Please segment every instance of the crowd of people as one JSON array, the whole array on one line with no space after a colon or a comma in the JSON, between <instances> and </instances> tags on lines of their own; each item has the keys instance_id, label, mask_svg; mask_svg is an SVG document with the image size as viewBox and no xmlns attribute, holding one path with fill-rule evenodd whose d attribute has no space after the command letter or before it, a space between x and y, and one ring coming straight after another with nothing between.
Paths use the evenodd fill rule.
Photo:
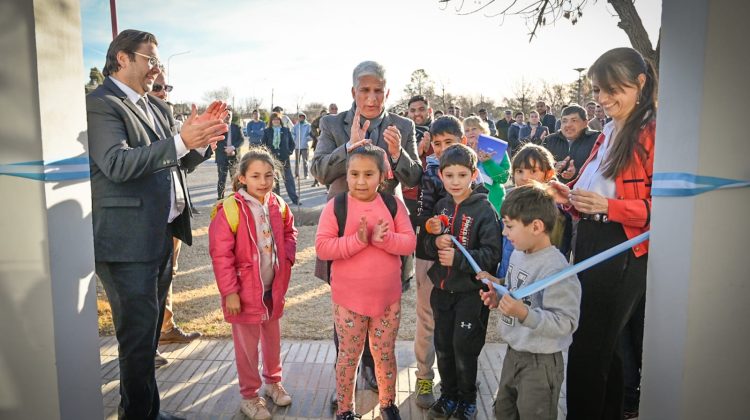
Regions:
<instances>
[{"instance_id":1,"label":"crowd of people","mask_svg":"<svg viewBox=\"0 0 750 420\"><path fill-rule=\"evenodd\" d=\"M477 367L492 310L500 313L499 334L508 345L493 411L498 419L557 419L560 390L566 380L567 419L623 419L637 416L648 242L522 299L498 294L492 282L516 291L649 229L653 165L656 79L652 65L632 48L616 48L605 53L588 69L595 98L584 107L569 103L558 120L541 100L524 125L524 114L507 110L502 121L488 121L486 109L464 119L455 105L440 117L423 95L410 98L406 117L386 110L389 93L385 68L375 61L363 61L352 70L352 108L340 113L333 103L310 123L302 112L293 121L277 107L264 124L255 110L245 130L252 146L240 156L242 132L237 120L220 100L199 115L195 107L179 129L164 99L147 95L163 89L156 37L149 33L127 29L109 45L104 83L87 97L96 269L110 301L120 353L120 418L165 419L177 418L160 410L154 360L160 338L195 339L172 323L163 330L176 253L175 238L191 245L190 198L185 187L186 173L215 153L218 171L217 204L209 228L209 250L225 320L231 324L243 414L254 419L271 419L265 396L279 406L291 405L293 397L283 386L280 321L296 255L297 235L292 208L278 193L283 181L290 204L300 204L293 178L312 177L327 188L328 201L321 213L316 236L316 275L330 284L336 349L334 405L337 419L353 420L357 370L368 388L377 392L382 419L401 419L396 402L397 361L395 347L402 311L401 295L413 277L416 284L416 402L433 419L474 419L477 412ZM508 151L498 157L479 148L480 134L507 139ZM441 379L437 399L434 392L435 361ZM232 194L224 194L227 174L232 180ZM315 149L308 168L308 148ZM561 353L568 351L567 370Z\"/></svg>"}]
</instances>

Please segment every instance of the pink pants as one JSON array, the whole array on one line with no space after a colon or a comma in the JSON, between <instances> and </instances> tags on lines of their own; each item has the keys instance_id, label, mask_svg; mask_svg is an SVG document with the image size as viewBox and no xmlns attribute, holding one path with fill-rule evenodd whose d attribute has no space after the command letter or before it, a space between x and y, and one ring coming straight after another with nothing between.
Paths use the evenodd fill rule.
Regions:
<instances>
[{"instance_id":1,"label":"pink pants","mask_svg":"<svg viewBox=\"0 0 750 420\"><path fill-rule=\"evenodd\" d=\"M266 384L279 383L282 379L282 368L280 350L280 327L279 318L258 324L232 324L232 330L240 390L240 392L244 399L251 399L257 397L262 383L258 368L259 357L258 344L260 342L263 359L263 377Z\"/></svg>"},{"instance_id":2,"label":"pink pants","mask_svg":"<svg viewBox=\"0 0 750 420\"><path fill-rule=\"evenodd\" d=\"M334 303L334 322L339 341L339 350L336 366L336 385L339 414L348 411L353 411L356 375L356 371L364 348L365 336L369 337L370 347L375 363L375 370L379 391L379 402L381 408L389 406L395 401L396 391L395 387L397 374L395 347L400 321L400 301L396 301L385 309L384 314L379 317L369 317L358 314Z\"/></svg>"}]
</instances>

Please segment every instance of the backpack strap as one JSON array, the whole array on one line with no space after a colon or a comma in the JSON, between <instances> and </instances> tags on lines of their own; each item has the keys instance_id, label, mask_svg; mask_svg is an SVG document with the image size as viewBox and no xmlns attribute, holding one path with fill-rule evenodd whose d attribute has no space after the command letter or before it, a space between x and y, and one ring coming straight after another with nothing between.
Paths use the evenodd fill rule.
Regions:
<instances>
[{"instance_id":1,"label":"backpack strap","mask_svg":"<svg viewBox=\"0 0 750 420\"><path fill-rule=\"evenodd\" d=\"M277 194L272 192L272 193L276 199L279 204L280 213L281 213L283 222L284 221L285 223L288 217L289 210L288 206L281 196Z\"/></svg>"},{"instance_id":2,"label":"backpack strap","mask_svg":"<svg viewBox=\"0 0 750 420\"><path fill-rule=\"evenodd\" d=\"M341 237L344 235L345 228L347 216L348 197L348 192L342 192L334 197L334 214L336 218L338 227L338 236Z\"/></svg>"},{"instance_id":3,"label":"backpack strap","mask_svg":"<svg viewBox=\"0 0 750 420\"><path fill-rule=\"evenodd\" d=\"M396 197L394 195L382 192L379 193L385 204L391 216L394 221L398 210L398 206Z\"/></svg>"},{"instance_id":4,"label":"backpack strap","mask_svg":"<svg viewBox=\"0 0 750 420\"><path fill-rule=\"evenodd\" d=\"M236 201L234 192L228 196L222 200L218 201L213 207L211 212L210 217L213 220L217 213L219 204L221 204L226 218L231 230L235 235L239 224L239 207Z\"/></svg>"}]
</instances>

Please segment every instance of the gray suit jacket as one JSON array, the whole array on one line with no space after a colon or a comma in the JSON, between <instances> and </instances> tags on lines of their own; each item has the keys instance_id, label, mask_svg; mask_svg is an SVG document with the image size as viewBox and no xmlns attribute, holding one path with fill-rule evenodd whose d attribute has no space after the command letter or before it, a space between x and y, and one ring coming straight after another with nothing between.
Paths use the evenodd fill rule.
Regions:
<instances>
[{"instance_id":1,"label":"gray suit jacket","mask_svg":"<svg viewBox=\"0 0 750 420\"><path fill-rule=\"evenodd\" d=\"M160 124L162 131L171 137L159 140L156 129L143 114L110 79L106 78L104 83L86 97L92 196L92 211L95 257L96 261L118 262L151 261L158 257L163 250L171 201L171 167L179 165L183 169L190 170L211 155L210 147L204 156L195 151L191 151L181 159L177 160L173 137L176 133L174 120L167 104L157 98L149 97L155 117L155 124ZM188 201L184 212L171 223L173 235L190 245L192 241L190 222L190 206ZM184 190L186 186L181 170L177 172Z\"/></svg>"},{"instance_id":2,"label":"gray suit jacket","mask_svg":"<svg viewBox=\"0 0 750 420\"><path fill-rule=\"evenodd\" d=\"M311 165L311 173L319 182L330 186L328 194L328 200L341 192L348 191L346 180L346 163L348 156L346 145L350 138L350 133L354 110L349 111L335 115L324 116L320 121L320 134ZM423 171L417 152L414 123L410 120L394 114L386 112L380 127L378 139L373 139L373 144L382 148L388 153L388 147L383 135L386 128L391 125L395 125L401 133L401 154L399 160L391 168L396 179L387 181L384 191L401 197L401 189L399 183L412 187L419 184Z\"/></svg>"}]
</instances>

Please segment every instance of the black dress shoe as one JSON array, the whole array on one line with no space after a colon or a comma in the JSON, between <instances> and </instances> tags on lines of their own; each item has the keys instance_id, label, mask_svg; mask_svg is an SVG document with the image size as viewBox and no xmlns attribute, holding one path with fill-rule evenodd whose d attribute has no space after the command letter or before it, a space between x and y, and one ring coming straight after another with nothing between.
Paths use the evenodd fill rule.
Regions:
<instances>
[{"instance_id":1,"label":"black dress shoe","mask_svg":"<svg viewBox=\"0 0 750 420\"><path fill-rule=\"evenodd\" d=\"M366 366L362 366L360 374L364 382L366 388L371 390L378 393L378 385L375 373L372 367Z\"/></svg>"}]
</instances>

